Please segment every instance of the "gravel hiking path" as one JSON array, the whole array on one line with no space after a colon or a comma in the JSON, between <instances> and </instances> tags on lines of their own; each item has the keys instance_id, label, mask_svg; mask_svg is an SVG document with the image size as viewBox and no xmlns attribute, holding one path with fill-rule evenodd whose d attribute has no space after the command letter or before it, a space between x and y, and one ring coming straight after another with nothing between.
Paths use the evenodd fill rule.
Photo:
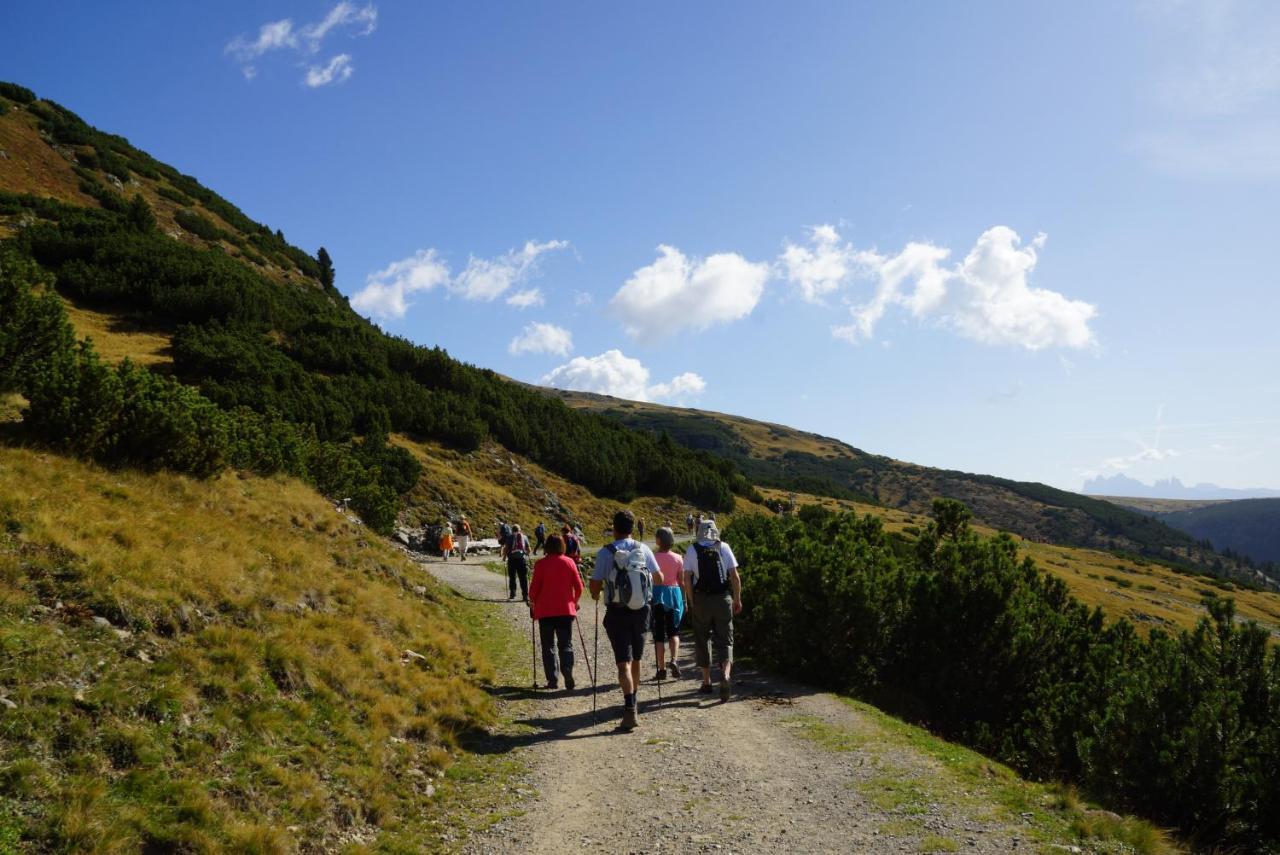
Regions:
<instances>
[{"instance_id":1,"label":"gravel hiking path","mask_svg":"<svg viewBox=\"0 0 1280 855\"><path fill-rule=\"evenodd\" d=\"M511 791L524 815L500 820L462 844L467 853L664 852L1003 852L1082 851L1036 833L1029 817L1001 806L872 715L838 699L746 668L735 672L734 696L728 704L698 693L691 649L682 647L679 663L684 679L664 682L659 704L652 647L643 668L639 729L629 734L613 732L621 713L621 699L604 629L600 629L599 721L593 721L591 687L578 644L577 691L533 690L529 655L516 673L500 673L496 688L504 720L479 751L518 752L530 771ZM425 568L464 597L494 602L525 640L531 638L528 611L519 601L508 602L505 578L485 569L481 562L460 563L418 558ZM593 604L585 593L580 620L589 653L593 642ZM545 683L539 654L537 682Z\"/></svg>"}]
</instances>

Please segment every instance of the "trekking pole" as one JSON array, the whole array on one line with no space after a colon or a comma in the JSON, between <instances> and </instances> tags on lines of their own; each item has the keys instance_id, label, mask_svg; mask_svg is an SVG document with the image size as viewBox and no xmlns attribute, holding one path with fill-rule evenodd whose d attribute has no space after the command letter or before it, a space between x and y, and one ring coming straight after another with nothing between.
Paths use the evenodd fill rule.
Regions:
<instances>
[{"instance_id":1,"label":"trekking pole","mask_svg":"<svg viewBox=\"0 0 1280 855\"><path fill-rule=\"evenodd\" d=\"M585 637L581 628L580 621L575 617L574 622L577 629L583 653L583 657L592 685L594 698L594 689L596 682L594 670L591 661L588 650L585 643ZM595 712L593 708L593 724L596 723Z\"/></svg>"},{"instance_id":2,"label":"trekking pole","mask_svg":"<svg viewBox=\"0 0 1280 855\"><path fill-rule=\"evenodd\" d=\"M593 657L594 665L592 674L598 674L599 622L598 606L600 602L596 598L595 606L594 656ZM595 721L597 705L597 684L593 675L592 708L593 721Z\"/></svg>"}]
</instances>

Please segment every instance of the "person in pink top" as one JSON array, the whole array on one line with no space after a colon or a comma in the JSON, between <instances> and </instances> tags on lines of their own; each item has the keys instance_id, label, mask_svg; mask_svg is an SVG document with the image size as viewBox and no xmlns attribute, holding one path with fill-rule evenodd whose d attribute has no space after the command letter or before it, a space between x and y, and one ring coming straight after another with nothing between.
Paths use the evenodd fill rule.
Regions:
<instances>
[{"instance_id":1,"label":"person in pink top","mask_svg":"<svg viewBox=\"0 0 1280 855\"><path fill-rule=\"evenodd\" d=\"M674 533L670 527L660 527L656 532L657 551L654 556L660 569L661 580L654 578L652 623L651 628L656 651L657 679L665 679L669 670L672 678L680 678L680 673L677 663L680 642L678 631L684 611L684 599L682 589L683 557L672 551L674 544ZM669 660L664 655L664 642L669 648Z\"/></svg>"},{"instance_id":2,"label":"person in pink top","mask_svg":"<svg viewBox=\"0 0 1280 855\"><path fill-rule=\"evenodd\" d=\"M544 544L545 555L534 566L529 591L531 617L538 622L541 641L543 664L549 689L559 689L559 675L557 671L557 652L559 673L563 674L565 687L571 691L576 687L573 675L574 655L572 640L573 624L577 613L578 603L584 588L576 563L564 555L565 545L562 536L552 534Z\"/></svg>"}]
</instances>

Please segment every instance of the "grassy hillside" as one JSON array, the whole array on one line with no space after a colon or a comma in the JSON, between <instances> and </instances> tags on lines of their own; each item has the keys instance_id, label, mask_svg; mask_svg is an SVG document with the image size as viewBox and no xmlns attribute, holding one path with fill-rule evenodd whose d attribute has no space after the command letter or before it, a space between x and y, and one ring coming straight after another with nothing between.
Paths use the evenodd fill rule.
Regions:
<instances>
[{"instance_id":1,"label":"grassy hillside","mask_svg":"<svg viewBox=\"0 0 1280 855\"><path fill-rule=\"evenodd\" d=\"M20 837L32 851L288 851L383 841L415 848L434 839L429 799L461 733L488 720L490 703L479 684L490 668L465 642L445 594L409 562L296 480L225 475L213 480L109 470L33 450L0 446L0 721L0 844Z\"/></svg>"},{"instance_id":2,"label":"grassy hillside","mask_svg":"<svg viewBox=\"0 0 1280 855\"><path fill-rule=\"evenodd\" d=\"M549 389L549 393L575 407L603 414L629 426L668 436L685 447L708 450L730 459L758 486L865 502L922 515L936 496L958 499L971 508L976 518L992 528L1011 531L1029 540L1139 555L1198 568L1252 584L1263 583L1251 569L1204 548L1195 539L1146 515L1097 499L1034 483L925 467L862 451L835 439L733 415L620 400L606 396Z\"/></svg>"}]
</instances>

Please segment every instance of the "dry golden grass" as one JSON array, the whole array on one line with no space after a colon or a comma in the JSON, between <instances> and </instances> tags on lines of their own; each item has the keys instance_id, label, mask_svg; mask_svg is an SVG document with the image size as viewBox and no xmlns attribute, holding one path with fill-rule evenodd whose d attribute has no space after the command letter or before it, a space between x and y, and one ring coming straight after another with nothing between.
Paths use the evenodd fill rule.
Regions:
<instances>
[{"instance_id":1,"label":"dry golden grass","mask_svg":"<svg viewBox=\"0 0 1280 855\"><path fill-rule=\"evenodd\" d=\"M470 645L453 617L454 600L406 559L297 481L227 475L205 482L174 475L113 471L33 450L0 447L0 695L16 703L0 733L0 801L14 805L25 837L37 850L134 851L147 846L222 852L243 834L267 851L335 847L350 834L427 840L432 814L420 795L436 771L446 766L460 731L488 720L491 705L478 684L493 672ZM401 661L406 648L427 658Z\"/></svg>"},{"instance_id":2,"label":"dry golden grass","mask_svg":"<svg viewBox=\"0 0 1280 855\"><path fill-rule=\"evenodd\" d=\"M127 357L142 365L166 365L171 363L170 345L171 337L169 333L146 328L142 325L133 323L123 316L95 311L64 300L66 312L78 338L90 338L98 354L110 363L118 363Z\"/></svg>"},{"instance_id":3,"label":"dry golden grass","mask_svg":"<svg viewBox=\"0 0 1280 855\"><path fill-rule=\"evenodd\" d=\"M7 151L8 159L0 159L0 190L14 193L56 198L78 205L97 206L97 201L79 191L77 177L72 169L72 163L60 154L41 138L36 127L36 118L24 110L15 108L0 118L0 149Z\"/></svg>"}]
</instances>

